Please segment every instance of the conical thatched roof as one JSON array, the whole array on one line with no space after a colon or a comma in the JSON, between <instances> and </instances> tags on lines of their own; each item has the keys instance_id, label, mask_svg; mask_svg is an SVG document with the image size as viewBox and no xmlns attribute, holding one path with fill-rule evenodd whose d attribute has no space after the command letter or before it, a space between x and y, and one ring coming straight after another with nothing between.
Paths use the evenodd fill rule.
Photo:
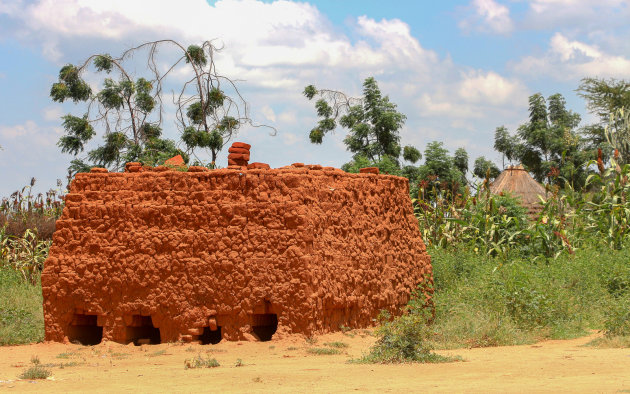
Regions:
<instances>
[{"instance_id":1,"label":"conical thatched roof","mask_svg":"<svg viewBox=\"0 0 630 394\"><path fill-rule=\"evenodd\" d=\"M514 197L519 198L524 206L527 208L530 215L536 215L542 208L539 203L539 196L546 197L546 190L542 185L532 178L530 174L524 169L522 165L510 166L501 173L490 186L490 191L494 194L509 193Z\"/></svg>"}]
</instances>

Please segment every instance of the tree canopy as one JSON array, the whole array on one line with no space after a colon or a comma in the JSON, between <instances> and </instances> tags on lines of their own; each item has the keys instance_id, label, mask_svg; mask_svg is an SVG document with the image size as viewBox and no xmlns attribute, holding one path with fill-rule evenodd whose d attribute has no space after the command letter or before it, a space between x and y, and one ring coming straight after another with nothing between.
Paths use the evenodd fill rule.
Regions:
<instances>
[{"instance_id":1,"label":"tree canopy","mask_svg":"<svg viewBox=\"0 0 630 394\"><path fill-rule=\"evenodd\" d=\"M551 95L546 100L539 92L529 97L529 121L519 126L515 134L511 135L504 126L498 127L495 132L494 148L510 161L515 160L523 164L526 169L531 172L535 179L540 182L557 183L568 181L575 185L581 185L585 182L587 174L586 162L589 158L591 153L585 150L585 141L579 134L577 130L580 120L579 114L567 109L564 97L560 94Z\"/></svg>"},{"instance_id":2,"label":"tree canopy","mask_svg":"<svg viewBox=\"0 0 630 394\"><path fill-rule=\"evenodd\" d=\"M309 136L312 143L322 143L324 136L335 129L338 123L349 132L344 141L348 150L353 153L353 160L359 160L366 157L371 163L377 163L387 156L397 163L402 152L405 160L414 162L420 159L419 151L415 148L410 146L401 149L400 142L400 131L406 119L405 115L397 111L397 106L389 100L389 96L383 96L375 79L370 77L363 82L363 98L352 98L339 91L324 89L318 89L312 85L307 86L303 93L309 100L319 97L315 104L317 114L320 119L315 127L311 129Z\"/></svg>"},{"instance_id":3,"label":"tree canopy","mask_svg":"<svg viewBox=\"0 0 630 394\"><path fill-rule=\"evenodd\" d=\"M85 103L85 114L78 116L68 114L63 117L64 134L57 143L63 152L77 156L70 167L75 171L83 171L93 166L102 166L118 170L128 161L138 161L151 165L160 164L170 157L181 153L186 162L199 149L209 151L211 158L210 166L214 166L218 153L244 123L252 124L249 118L247 104L242 98L235 84L228 78L217 73L214 58L217 48L209 41L185 47L173 40L159 40L145 43L127 50L117 57L106 54L94 54L79 65L68 64L61 68L58 81L52 85L50 95L53 101L60 102L71 100L76 104ZM185 149L179 148L174 140L161 138L164 117L163 86L165 79L176 69L188 75L182 83L178 94L172 93L175 106L175 126L180 130ZM95 92L85 80L84 75L90 69L103 80L101 87ZM103 142L81 158L77 157L97 134L102 131ZM145 55L147 76L134 76L129 70L137 68L137 59ZM165 53L179 53L170 62L162 57L158 48L165 47ZM233 96L226 94L225 85L233 92ZM171 64L165 71L159 64Z\"/></svg>"}]
</instances>

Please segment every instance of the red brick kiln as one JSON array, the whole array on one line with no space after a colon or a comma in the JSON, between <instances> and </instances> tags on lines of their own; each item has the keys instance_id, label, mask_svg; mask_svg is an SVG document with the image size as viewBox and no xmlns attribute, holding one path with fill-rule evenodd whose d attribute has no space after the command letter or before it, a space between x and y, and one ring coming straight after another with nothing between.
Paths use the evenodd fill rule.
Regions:
<instances>
[{"instance_id":1,"label":"red brick kiln","mask_svg":"<svg viewBox=\"0 0 630 394\"><path fill-rule=\"evenodd\" d=\"M371 326L375 317L383 308L398 314L418 284L432 282L432 269L410 203L407 178L370 173L350 174L338 169L299 165L274 169L256 162L248 166L238 160L227 169L211 170L194 166L183 172L160 167L144 170L138 165L128 165L126 173L108 173L103 168L77 175L71 185L42 276L46 340L97 343L104 339L125 343L155 343L180 340L214 344L221 340L269 340L275 334L299 333L307 335L338 330L342 325L354 328Z\"/></svg>"}]
</instances>

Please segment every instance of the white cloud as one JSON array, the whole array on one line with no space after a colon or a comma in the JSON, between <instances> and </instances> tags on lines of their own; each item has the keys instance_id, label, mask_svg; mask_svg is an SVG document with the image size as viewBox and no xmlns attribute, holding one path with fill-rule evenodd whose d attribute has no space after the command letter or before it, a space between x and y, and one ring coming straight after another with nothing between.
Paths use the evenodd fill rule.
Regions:
<instances>
[{"instance_id":1,"label":"white cloud","mask_svg":"<svg viewBox=\"0 0 630 394\"><path fill-rule=\"evenodd\" d=\"M489 103L495 105L504 105L514 101L516 97L522 97L526 95L526 89L524 85L518 81L514 80L509 80L494 72L488 72L474 71L466 74L458 92L461 97L468 102L481 103Z\"/></svg>"},{"instance_id":2,"label":"white cloud","mask_svg":"<svg viewBox=\"0 0 630 394\"><path fill-rule=\"evenodd\" d=\"M302 141L302 138L293 133L287 132L279 134L283 140L284 145L293 145L298 142Z\"/></svg>"},{"instance_id":3,"label":"white cloud","mask_svg":"<svg viewBox=\"0 0 630 394\"><path fill-rule=\"evenodd\" d=\"M43 116L45 120L50 121L59 121L62 116L63 116L63 112L60 106L52 106L44 108L43 112Z\"/></svg>"},{"instance_id":4,"label":"white cloud","mask_svg":"<svg viewBox=\"0 0 630 394\"><path fill-rule=\"evenodd\" d=\"M508 7L493 0L472 0L470 6L474 11L474 15L469 15L460 21L459 27L465 30L470 30L472 29L480 31L502 34L508 34L514 30L514 24L510 15L510 11Z\"/></svg>"},{"instance_id":5,"label":"white cloud","mask_svg":"<svg viewBox=\"0 0 630 394\"><path fill-rule=\"evenodd\" d=\"M522 27L529 29L566 30L588 35L613 29L627 30L627 22L630 17L630 3L626 0L530 0L529 8L522 21Z\"/></svg>"},{"instance_id":6,"label":"white cloud","mask_svg":"<svg viewBox=\"0 0 630 394\"><path fill-rule=\"evenodd\" d=\"M19 125L10 126L0 125L0 136L7 139L13 139L25 137L31 137L35 135L39 129L38 125L32 120L29 120L24 123Z\"/></svg>"},{"instance_id":7,"label":"white cloud","mask_svg":"<svg viewBox=\"0 0 630 394\"><path fill-rule=\"evenodd\" d=\"M598 77L606 77L625 78L630 77L630 58L606 53L596 46L575 40L571 40L561 33L556 33L550 40L547 52L542 56L526 56L513 66L514 70L522 74L551 76L560 80L566 80L577 79L589 76Z\"/></svg>"},{"instance_id":8,"label":"white cloud","mask_svg":"<svg viewBox=\"0 0 630 394\"><path fill-rule=\"evenodd\" d=\"M25 146L31 146L35 145L42 146L54 146L58 140L60 128L59 127L45 128L40 127L34 120L27 120L24 123L10 126L6 125L0 125L0 136L6 143L2 145L7 149L10 149L16 145Z\"/></svg>"},{"instance_id":9,"label":"white cloud","mask_svg":"<svg viewBox=\"0 0 630 394\"><path fill-rule=\"evenodd\" d=\"M279 121L283 123L291 125L295 125L297 123L298 119L297 115L295 111L287 111L280 113L278 116Z\"/></svg>"},{"instance_id":10,"label":"white cloud","mask_svg":"<svg viewBox=\"0 0 630 394\"><path fill-rule=\"evenodd\" d=\"M266 105L262 107L261 111L267 120L268 120L272 122L276 122L276 117L275 113L271 107L267 105Z\"/></svg>"},{"instance_id":11,"label":"white cloud","mask_svg":"<svg viewBox=\"0 0 630 394\"><path fill-rule=\"evenodd\" d=\"M583 12L596 7L615 7L624 5L625 0L530 0L530 7L532 11L538 14L542 14L555 11L559 9L562 9L568 12L582 11Z\"/></svg>"}]
</instances>

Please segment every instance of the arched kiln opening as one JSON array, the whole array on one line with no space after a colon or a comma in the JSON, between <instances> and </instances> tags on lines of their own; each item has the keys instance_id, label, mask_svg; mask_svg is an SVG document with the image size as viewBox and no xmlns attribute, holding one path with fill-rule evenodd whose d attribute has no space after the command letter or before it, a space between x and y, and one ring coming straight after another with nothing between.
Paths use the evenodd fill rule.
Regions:
<instances>
[{"instance_id":1,"label":"arched kiln opening","mask_svg":"<svg viewBox=\"0 0 630 394\"><path fill-rule=\"evenodd\" d=\"M217 329L213 331L208 327L204 327L204 331L203 331L202 335L199 336L199 341L200 339L202 345L213 344L217 344L222 340L221 327L222 326L217 326Z\"/></svg>"},{"instance_id":2,"label":"arched kiln opening","mask_svg":"<svg viewBox=\"0 0 630 394\"><path fill-rule=\"evenodd\" d=\"M79 342L82 345L97 345L102 341L103 327L97 325L97 315L74 314L72 321L68 327L67 334L68 340L73 343Z\"/></svg>"},{"instance_id":3,"label":"arched kiln opening","mask_svg":"<svg viewBox=\"0 0 630 394\"><path fill-rule=\"evenodd\" d=\"M126 326L126 339L127 343L133 342L136 346L144 344L161 344L160 329L155 327L154 328L151 316L132 315L132 322Z\"/></svg>"},{"instance_id":4,"label":"arched kiln opening","mask_svg":"<svg viewBox=\"0 0 630 394\"><path fill-rule=\"evenodd\" d=\"M263 314L256 314L252 315L252 333L258 340L263 341L270 341L275 333L277 329L278 322L277 315L272 313L267 313Z\"/></svg>"}]
</instances>

